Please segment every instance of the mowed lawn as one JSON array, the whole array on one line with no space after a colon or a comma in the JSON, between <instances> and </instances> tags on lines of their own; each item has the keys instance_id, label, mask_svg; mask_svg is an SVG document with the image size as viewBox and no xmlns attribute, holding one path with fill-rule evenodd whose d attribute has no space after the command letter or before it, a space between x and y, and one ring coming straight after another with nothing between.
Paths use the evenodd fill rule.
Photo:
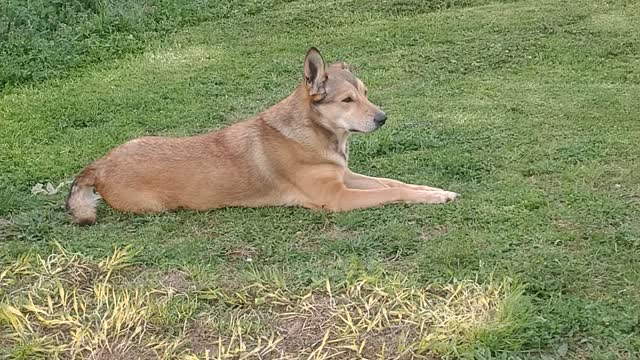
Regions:
<instances>
[{"instance_id":1,"label":"mowed lawn","mask_svg":"<svg viewBox=\"0 0 640 360\"><path fill-rule=\"evenodd\" d=\"M81 67L69 76L12 87L0 100L0 357L13 358L160 358L288 357L293 358L436 358L638 359L640 347L640 1L456 1L435 7L419 1L339 1L329 2L290 1L181 28L147 45L144 51ZM368 86L371 99L388 113L388 124L373 134L352 136L350 166L358 172L444 188L462 194L461 200L441 206L399 205L335 214L292 208L234 209L141 216L116 213L101 203L97 226L71 226L62 208L69 182L84 166L118 144L141 135L192 135L214 130L257 113L288 95L302 78L302 60L308 46L318 46L327 61L345 60ZM35 184L65 184L55 195L31 194Z\"/></svg>"}]
</instances>

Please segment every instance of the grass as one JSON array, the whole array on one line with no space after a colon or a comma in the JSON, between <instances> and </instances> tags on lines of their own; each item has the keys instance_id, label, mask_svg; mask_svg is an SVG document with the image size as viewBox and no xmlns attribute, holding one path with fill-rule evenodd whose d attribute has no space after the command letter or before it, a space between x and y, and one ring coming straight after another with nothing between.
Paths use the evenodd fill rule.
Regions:
<instances>
[{"instance_id":1,"label":"grass","mask_svg":"<svg viewBox=\"0 0 640 360\"><path fill-rule=\"evenodd\" d=\"M69 257L103 278L96 261L113 255L113 246L130 246L137 251L134 268L149 277L136 296L123 280L112 289L143 308L166 303L165 316L141 312L142 324L156 316L145 335L127 329L120 339L153 346L167 356L219 357L213 338L225 340L224 351L240 348L236 325L240 324L246 349L269 350L282 333L266 319L278 318L288 306L314 320L316 307L331 319L298 354L329 355L326 351L358 351L362 343L348 323L370 324L374 318L353 316L371 297L387 308L421 306L420 293L433 302L449 298L457 285L464 289L465 303L487 296L487 308L455 308L440 343L431 342L438 334L430 317L408 319L430 325L407 330L427 343L402 345L417 355L451 358L634 359L640 352L640 168L637 141L640 136L640 73L639 4L633 1L575 2L522 0L517 2L461 1L427 3L422 1L305 3L301 1L252 3L260 12L236 7L227 16L210 4L204 18L168 19L169 32L156 32L135 48L102 57L79 51L68 63L47 56L30 70L41 75L21 78L2 75L6 87L0 102L0 263L14 275L16 263L27 254L60 257L59 243ZM302 55L309 45L319 46L327 59L348 61L368 86L373 100L389 114L388 124L377 133L352 138L350 166L360 172L446 188L464 195L461 201L443 206L393 206L333 215L301 209L229 209L200 213L183 211L164 215L136 216L117 213L101 205L98 225L85 229L69 225L61 206L68 184L52 195L30 193L34 184L67 182L86 164L127 139L146 134L190 135L212 130L256 113L287 95L300 79ZM19 335L62 339L45 346L72 346L67 335L56 336L23 306L41 275L17 273L14 285L1 282L0 301L5 315L9 306L26 316L21 333L11 321L0 320L1 341L30 356ZM169 295L155 280L175 271L191 279L178 294ZM181 341L195 322L213 336L199 349ZM328 282L335 296L351 304L346 311L339 306L325 308ZM397 304L375 296L377 287L394 294L412 294ZM6 68L18 69L21 57L5 50ZM104 338L89 341L96 351L119 341ZM120 46L112 37L89 36L102 46ZM382 350L366 343L361 350L373 357ZM356 294L353 287L367 277L375 278ZM354 341L337 345L330 342L336 334ZM285 296L289 302L275 304L266 294ZM385 349L398 349L399 337L391 337ZM406 312L425 317L444 308L428 307L429 313ZM154 27L148 21L133 30L143 32ZM82 293L88 303L97 301L92 293ZM228 304L238 296L251 303ZM105 308L92 308L94 316L104 315ZM88 328L95 332L101 329L94 320Z\"/></svg>"},{"instance_id":2,"label":"grass","mask_svg":"<svg viewBox=\"0 0 640 360\"><path fill-rule=\"evenodd\" d=\"M293 292L282 281L274 281L273 273L254 272L252 282L246 287L230 292L217 286L207 287L201 278L179 272L160 273L135 268L132 253L126 249L116 249L112 255L101 261L93 261L60 249L46 258L32 254L22 257L3 271L0 277L1 288L6 296L0 307L0 318L5 324L2 335L4 354L19 358L102 358L108 353L133 358L132 354L156 358L220 358L277 356L283 358L322 358L341 357L394 358L428 351L448 356L467 351L469 347L483 348L486 344L514 347L519 344L507 342L528 315L527 302L521 301L522 289L509 283L480 285L469 281L415 288L404 279L352 274L343 283L333 284L327 280L324 287L311 287L305 292Z\"/></svg>"},{"instance_id":3,"label":"grass","mask_svg":"<svg viewBox=\"0 0 640 360\"><path fill-rule=\"evenodd\" d=\"M204 1L154 0L150 1L130 0L81 0L59 1L35 0L26 1L16 0L5 0L0 5L0 83L0 90L7 90L16 85L69 76L77 69L109 60L113 60L128 54L142 53L148 45L183 27L209 21L257 13L280 2L278 1L227 1L223 3Z\"/></svg>"}]
</instances>

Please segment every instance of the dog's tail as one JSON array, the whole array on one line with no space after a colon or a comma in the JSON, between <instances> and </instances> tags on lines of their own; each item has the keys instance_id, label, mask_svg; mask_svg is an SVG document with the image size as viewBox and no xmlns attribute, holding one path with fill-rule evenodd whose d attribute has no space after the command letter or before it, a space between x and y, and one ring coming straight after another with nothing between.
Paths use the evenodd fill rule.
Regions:
<instances>
[{"instance_id":1,"label":"dog's tail","mask_svg":"<svg viewBox=\"0 0 640 360\"><path fill-rule=\"evenodd\" d=\"M84 169L75 179L72 184L65 205L65 209L72 217L73 222L80 225L93 225L96 221L96 202L100 197L94 192L94 188L96 180L96 169L93 163Z\"/></svg>"}]
</instances>

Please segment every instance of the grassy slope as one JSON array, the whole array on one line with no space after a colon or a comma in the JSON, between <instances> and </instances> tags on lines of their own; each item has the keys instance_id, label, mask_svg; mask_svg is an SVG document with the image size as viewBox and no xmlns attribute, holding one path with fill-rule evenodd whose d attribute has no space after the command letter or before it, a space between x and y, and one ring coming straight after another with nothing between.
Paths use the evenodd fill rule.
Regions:
<instances>
[{"instance_id":1,"label":"grassy slope","mask_svg":"<svg viewBox=\"0 0 640 360\"><path fill-rule=\"evenodd\" d=\"M0 253L8 260L33 247L45 253L53 240L87 255L104 256L114 244L132 244L142 250L141 261L151 267L202 267L226 282L253 266L260 269L287 268L288 282L304 286L327 277L339 280L349 268L400 270L419 282L512 277L525 284L535 307L535 320L521 335L527 340L520 350L550 349L567 340L572 355L588 353L607 358L639 351L640 185L638 138L640 43L636 34L640 21L640 6L632 1L588 2L524 1L458 8L439 12L346 5L346 10L327 5L294 2L251 16L220 20L184 29L143 54L101 65L72 78L14 91L0 99L0 212L10 222L1 229ZM33 197L28 191L36 182L68 180L87 163L122 141L144 134L192 134L210 130L255 113L285 96L300 78L302 54L310 44L318 46L327 58L351 62L371 90L371 97L389 113L389 125L375 134L353 138L351 166L357 171L443 187L463 194L462 201L446 206L395 206L343 214L319 214L300 209L232 209L202 213L181 212L162 216L126 216L101 207L99 225L86 230L68 225L61 210L62 195ZM231 254L250 252L254 264L236 260Z\"/></svg>"},{"instance_id":2,"label":"grassy slope","mask_svg":"<svg viewBox=\"0 0 640 360\"><path fill-rule=\"evenodd\" d=\"M174 33L183 27L221 19L257 14L275 5L280 4L282 0L257 0L245 1L229 0L224 2L210 1L156 0L69 0L61 1L39 0L6 0L0 3L0 93L18 85L65 77L87 66L119 58L124 55L141 53L152 43Z\"/></svg>"}]
</instances>

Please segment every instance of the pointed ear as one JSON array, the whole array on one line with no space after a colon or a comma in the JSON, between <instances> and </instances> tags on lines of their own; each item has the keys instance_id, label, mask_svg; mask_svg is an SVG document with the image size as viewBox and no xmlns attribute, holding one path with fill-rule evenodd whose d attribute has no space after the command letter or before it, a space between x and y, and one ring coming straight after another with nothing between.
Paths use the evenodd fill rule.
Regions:
<instances>
[{"instance_id":1,"label":"pointed ear","mask_svg":"<svg viewBox=\"0 0 640 360\"><path fill-rule=\"evenodd\" d=\"M306 53L304 65L304 76L305 84L308 94L313 97L315 101L321 100L326 94L325 83L327 76L325 70L325 63L319 51L315 47L311 47Z\"/></svg>"}]
</instances>

